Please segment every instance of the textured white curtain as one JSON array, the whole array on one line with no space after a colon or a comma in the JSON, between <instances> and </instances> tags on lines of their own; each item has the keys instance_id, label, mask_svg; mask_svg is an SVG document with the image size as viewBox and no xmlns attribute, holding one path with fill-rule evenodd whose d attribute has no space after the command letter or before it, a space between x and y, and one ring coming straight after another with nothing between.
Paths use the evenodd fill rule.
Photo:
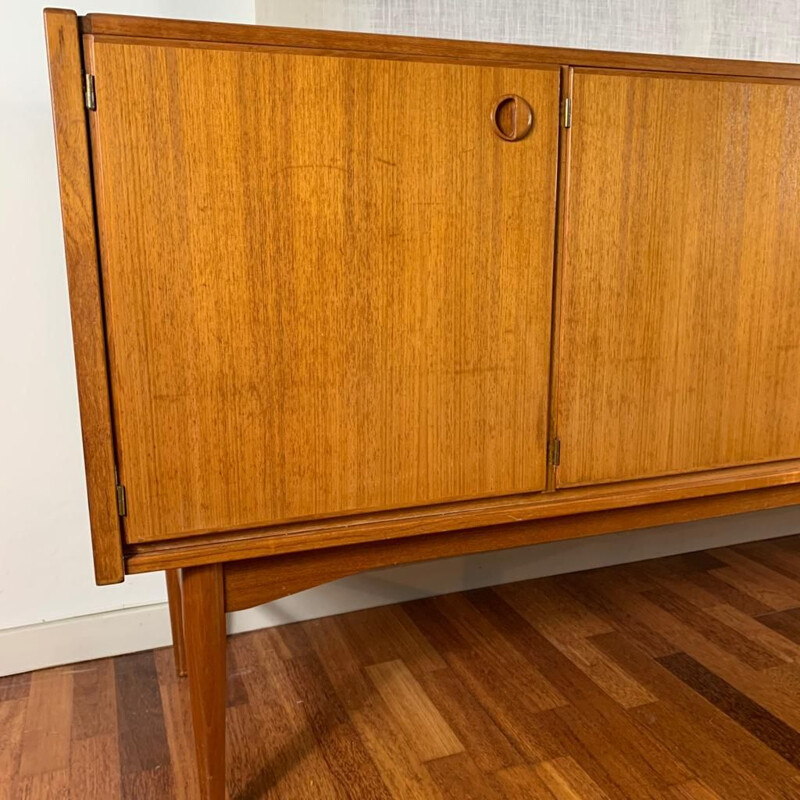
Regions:
<instances>
[{"instance_id":1,"label":"textured white curtain","mask_svg":"<svg viewBox=\"0 0 800 800\"><path fill-rule=\"evenodd\" d=\"M475 0L256 0L257 22L266 24L557 46L792 62L800 62L800 0L491 0L482 3Z\"/></svg>"}]
</instances>

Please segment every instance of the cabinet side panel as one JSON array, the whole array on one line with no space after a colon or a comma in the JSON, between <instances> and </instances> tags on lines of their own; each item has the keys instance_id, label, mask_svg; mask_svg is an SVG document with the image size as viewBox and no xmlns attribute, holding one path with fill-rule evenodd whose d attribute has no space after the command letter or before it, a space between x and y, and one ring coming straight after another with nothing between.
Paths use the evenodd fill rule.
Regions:
<instances>
[{"instance_id":1,"label":"cabinet side panel","mask_svg":"<svg viewBox=\"0 0 800 800\"><path fill-rule=\"evenodd\" d=\"M563 278L560 372L559 433L562 441L559 486L590 484L792 459L800 455L800 164L800 84L625 73L602 74L576 70L573 100L569 220Z\"/></svg>"},{"instance_id":2,"label":"cabinet side panel","mask_svg":"<svg viewBox=\"0 0 800 800\"><path fill-rule=\"evenodd\" d=\"M95 234L89 153L82 85L82 62L77 17L74 12L63 10L47 10L44 14L50 78L69 292L95 571L97 584L117 583L123 579L120 519L117 512L115 492L115 467L98 260Z\"/></svg>"}]
</instances>

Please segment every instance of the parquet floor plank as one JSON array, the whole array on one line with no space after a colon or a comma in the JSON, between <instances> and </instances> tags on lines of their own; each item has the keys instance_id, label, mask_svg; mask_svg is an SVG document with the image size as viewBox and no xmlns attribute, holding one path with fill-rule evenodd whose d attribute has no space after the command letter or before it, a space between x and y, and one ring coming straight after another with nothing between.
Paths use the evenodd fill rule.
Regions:
<instances>
[{"instance_id":1,"label":"parquet floor plank","mask_svg":"<svg viewBox=\"0 0 800 800\"><path fill-rule=\"evenodd\" d=\"M420 600L229 637L228 652L228 800L705 800L800 800L800 537L796 536ZM176 675L171 650L164 649L0 678L0 800L195 800L198 796L187 682Z\"/></svg>"}]
</instances>

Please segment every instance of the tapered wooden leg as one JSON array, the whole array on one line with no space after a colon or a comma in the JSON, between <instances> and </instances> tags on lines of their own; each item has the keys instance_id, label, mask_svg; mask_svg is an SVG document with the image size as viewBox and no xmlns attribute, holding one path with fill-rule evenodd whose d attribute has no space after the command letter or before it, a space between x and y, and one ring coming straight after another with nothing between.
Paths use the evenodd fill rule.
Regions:
<instances>
[{"instance_id":1,"label":"tapered wooden leg","mask_svg":"<svg viewBox=\"0 0 800 800\"><path fill-rule=\"evenodd\" d=\"M226 636L223 586L221 565L206 565L182 569L182 589L185 647L198 768L202 800L225 800L225 716L226 694Z\"/></svg>"},{"instance_id":2,"label":"tapered wooden leg","mask_svg":"<svg viewBox=\"0 0 800 800\"><path fill-rule=\"evenodd\" d=\"M181 677L187 675L186 666L183 614L183 605L180 570L166 570L166 581L168 595L174 657L177 674Z\"/></svg>"}]
</instances>

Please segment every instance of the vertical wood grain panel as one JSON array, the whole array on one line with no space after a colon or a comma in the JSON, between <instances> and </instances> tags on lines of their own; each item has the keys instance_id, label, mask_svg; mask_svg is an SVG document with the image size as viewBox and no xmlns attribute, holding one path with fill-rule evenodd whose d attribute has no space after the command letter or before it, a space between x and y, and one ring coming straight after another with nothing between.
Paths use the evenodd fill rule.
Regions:
<instances>
[{"instance_id":1,"label":"vertical wood grain panel","mask_svg":"<svg viewBox=\"0 0 800 800\"><path fill-rule=\"evenodd\" d=\"M103 312L95 228L89 149L82 85L83 70L77 17L73 11L47 9L44 15L52 102L72 325L95 573L98 584L118 583L123 579L122 538L115 494L115 463L104 332Z\"/></svg>"},{"instance_id":2,"label":"vertical wood grain panel","mask_svg":"<svg viewBox=\"0 0 800 800\"><path fill-rule=\"evenodd\" d=\"M574 78L570 184L561 305L558 429L562 442L558 486L586 484L793 458L800 453L800 228L797 221L800 199L800 86L788 84L641 74L605 74L576 70Z\"/></svg>"},{"instance_id":3,"label":"vertical wood grain panel","mask_svg":"<svg viewBox=\"0 0 800 800\"><path fill-rule=\"evenodd\" d=\"M525 69L100 42L91 47L99 101L93 124L100 230L121 472L129 494L126 536L138 541L282 520L544 489L559 79L558 69ZM490 112L498 97L512 91L526 98L536 115L533 132L520 142L504 142L492 132Z\"/></svg>"}]
</instances>

